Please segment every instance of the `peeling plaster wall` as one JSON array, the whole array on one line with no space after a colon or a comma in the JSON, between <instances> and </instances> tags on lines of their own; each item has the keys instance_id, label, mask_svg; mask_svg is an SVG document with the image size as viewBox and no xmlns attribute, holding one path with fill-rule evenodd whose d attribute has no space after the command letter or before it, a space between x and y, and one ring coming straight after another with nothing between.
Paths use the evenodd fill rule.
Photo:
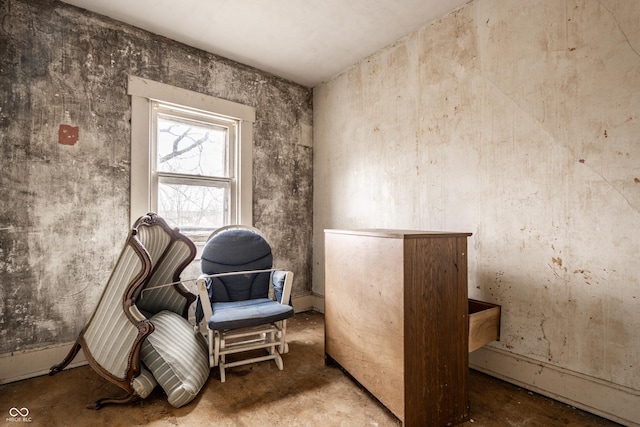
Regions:
<instances>
[{"instance_id":1,"label":"peeling plaster wall","mask_svg":"<svg viewBox=\"0 0 640 427\"><path fill-rule=\"evenodd\" d=\"M502 338L491 346L514 355L623 387L640 396L640 272L637 266L640 255L640 11L640 2L631 0L572 1L476 0L353 66L338 77L314 89L314 292L324 295L323 236L324 228L406 228L473 232L469 242L469 296L502 305Z\"/></svg>"},{"instance_id":2,"label":"peeling plaster wall","mask_svg":"<svg viewBox=\"0 0 640 427\"><path fill-rule=\"evenodd\" d=\"M312 90L262 72L53 0L3 0L0 5L0 178L2 202L0 206L0 354L31 349L74 340L93 311L129 230L129 182L130 162L130 100L126 93L128 75L143 77L255 107L257 116L254 128L254 225L264 231L273 245L277 265L285 265L296 273L293 295L309 294L311 275L312 167Z\"/></svg>"}]
</instances>

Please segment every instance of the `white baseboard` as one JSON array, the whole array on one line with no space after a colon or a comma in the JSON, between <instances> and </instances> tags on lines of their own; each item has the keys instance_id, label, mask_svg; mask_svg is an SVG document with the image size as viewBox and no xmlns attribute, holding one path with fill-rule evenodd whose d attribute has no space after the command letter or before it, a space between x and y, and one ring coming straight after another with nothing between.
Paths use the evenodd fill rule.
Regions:
<instances>
[{"instance_id":1,"label":"white baseboard","mask_svg":"<svg viewBox=\"0 0 640 427\"><path fill-rule=\"evenodd\" d=\"M297 313L313 310L313 295L303 295L301 296L295 296L290 299L294 308L294 312Z\"/></svg>"},{"instance_id":2,"label":"white baseboard","mask_svg":"<svg viewBox=\"0 0 640 427\"><path fill-rule=\"evenodd\" d=\"M489 346L469 354L470 367L477 370L562 402L627 426L640 426L640 391L592 377Z\"/></svg>"},{"instance_id":3,"label":"white baseboard","mask_svg":"<svg viewBox=\"0 0 640 427\"><path fill-rule=\"evenodd\" d=\"M318 295L312 294L307 295L292 297L292 303L294 308L294 312L298 313L299 312L311 311L311 310L320 312L324 314L324 297Z\"/></svg>"},{"instance_id":4,"label":"white baseboard","mask_svg":"<svg viewBox=\"0 0 640 427\"><path fill-rule=\"evenodd\" d=\"M0 384L4 384L48 374L51 366L61 363L75 342L70 342L40 349L28 350L0 355ZM86 365L87 362L81 349L72 362L68 365L66 369Z\"/></svg>"},{"instance_id":5,"label":"white baseboard","mask_svg":"<svg viewBox=\"0 0 640 427\"><path fill-rule=\"evenodd\" d=\"M314 300L313 305L313 309L316 311L324 314L325 310L323 309L325 308L324 303L325 300L323 295L321 295L313 294Z\"/></svg>"}]
</instances>

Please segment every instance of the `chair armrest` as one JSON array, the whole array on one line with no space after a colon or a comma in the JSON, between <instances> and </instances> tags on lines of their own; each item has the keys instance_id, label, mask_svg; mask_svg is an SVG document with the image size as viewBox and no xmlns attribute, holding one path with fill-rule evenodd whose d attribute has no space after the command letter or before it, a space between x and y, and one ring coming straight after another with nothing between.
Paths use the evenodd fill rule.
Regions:
<instances>
[{"instance_id":1,"label":"chair armrest","mask_svg":"<svg viewBox=\"0 0 640 427\"><path fill-rule=\"evenodd\" d=\"M135 304L133 304L128 308L129 312L134 319L139 322L146 320L147 318L139 309Z\"/></svg>"},{"instance_id":2,"label":"chair armrest","mask_svg":"<svg viewBox=\"0 0 640 427\"><path fill-rule=\"evenodd\" d=\"M196 285L198 292L198 294L204 315L204 319L206 323L213 315L213 312L206 285L206 275L202 275L196 280Z\"/></svg>"},{"instance_id":3,"label":"chair armrest","mask_svg":"<svg viewBox=\"0 0 640 427\"><path fill-rule=\"evenodd\" d=\"M290 303L290 295L291 295L294 273L291 271L280 270L285 276L282 290L282 294L281 298L278 302L282 304L289 305ZM273 282L272 285L273 287Z\"/></svg>"}]
</instances>

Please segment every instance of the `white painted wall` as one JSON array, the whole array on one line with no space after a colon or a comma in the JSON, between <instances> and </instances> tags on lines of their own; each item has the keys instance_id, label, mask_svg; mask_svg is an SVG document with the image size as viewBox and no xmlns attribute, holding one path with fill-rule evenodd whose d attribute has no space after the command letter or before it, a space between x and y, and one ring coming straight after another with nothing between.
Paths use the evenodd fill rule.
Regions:
<instances>
[{"instance_id":1,"label":"white painted wall","mask_svg":"<svg viewBox=\"0 0 640 427\"><path fill-rule=\"evenodd\" d=\"M640 423L640 203L640 2L634 0L568 1L476 0L365 60L314 90L314 293L324 294L323 235L324 228L406 228L473 232L469 242L469 296L502 305L502 340L472 354L471 361L476 367L626 423ZM564 390L564 375L579 379L574 390ZM523 362L540 368L529 371L520 366Z\"/></svg>"}]
</instances>

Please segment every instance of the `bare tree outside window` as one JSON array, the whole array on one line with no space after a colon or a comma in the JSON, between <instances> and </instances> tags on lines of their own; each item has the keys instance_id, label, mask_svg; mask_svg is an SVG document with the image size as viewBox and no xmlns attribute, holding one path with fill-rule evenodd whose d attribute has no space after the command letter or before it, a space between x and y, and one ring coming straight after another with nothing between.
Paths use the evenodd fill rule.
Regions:
<instances>
[{"instance_id":1,"label":"bare tree outside window","mask_svg":"<svg viewBox=\"0 0 640 427\"><path fill-rule=\"evenodd\" d=\"M230 151L230 127L222 124L182 117L172 114L158 113L156 122L158 191L158 213L169 222L180 228L185 233L206 238L214 229L227 224L229 220L229 201L231 185L231 179L229 163Z\"/></svg>"}]
</instances>

